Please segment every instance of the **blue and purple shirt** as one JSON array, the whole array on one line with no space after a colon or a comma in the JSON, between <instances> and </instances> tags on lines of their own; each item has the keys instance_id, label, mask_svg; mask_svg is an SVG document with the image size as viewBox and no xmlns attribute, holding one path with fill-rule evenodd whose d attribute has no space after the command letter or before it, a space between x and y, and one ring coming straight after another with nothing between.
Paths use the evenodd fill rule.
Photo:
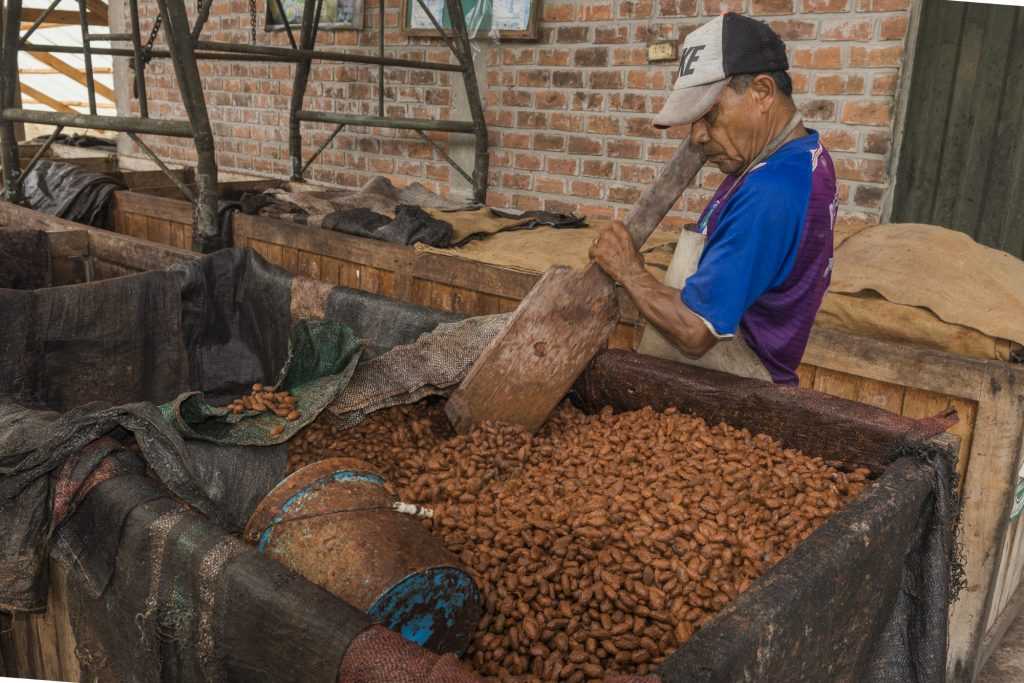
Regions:
<instances>
[{"instance_id":1,"label":"blue and purple shirt","mask_svg":"<svg viewBox=\"0 0 1024 683\"><path fill-rule=\"evenodd\" d=\"M699 221L698 228L708 239L696 271L686 282L681 294L684 304L701 318L718 338L734 337L738 328L777 384L797 384L796 369L803 355L815 316L830 282L833 253L833 233L838 201L834 165L815 130L808 135L787 143L741 178L737 187L726 197L738 178L730 175L723 181Z\"/></svg>"}]
</instances>

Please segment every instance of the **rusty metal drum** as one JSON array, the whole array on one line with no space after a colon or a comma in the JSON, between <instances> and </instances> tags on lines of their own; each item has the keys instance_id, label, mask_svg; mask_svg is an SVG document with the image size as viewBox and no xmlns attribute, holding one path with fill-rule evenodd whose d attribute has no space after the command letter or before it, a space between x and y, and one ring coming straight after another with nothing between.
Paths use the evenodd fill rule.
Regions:
<instances>
[{"instance_id":1,"label":"rusty metal drum","mask_svg":"<svg viewBox=\"0 0 1024 683\"><path fill-rule=\"evenodd\" d=\"M465 653L482 613L482 597L472 577L414 515L397 511L398 499L385 488L385 480L365 462L347 458L332 458L301 468L281 482L261 502L245 527L245 539L258 547L260 551L369 614L372 619L401 634L404 638L437 652Z\"/></svg>"}]
</instances>

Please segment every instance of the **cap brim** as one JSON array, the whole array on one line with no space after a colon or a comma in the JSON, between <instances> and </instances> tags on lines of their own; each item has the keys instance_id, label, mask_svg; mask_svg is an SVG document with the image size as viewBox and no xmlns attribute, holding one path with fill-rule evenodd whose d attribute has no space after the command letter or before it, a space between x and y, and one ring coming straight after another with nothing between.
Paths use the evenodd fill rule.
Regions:
<instances>
[{"instance_id":1,"label":"cap brim","mask_svg":"<svg viewBox=\"0 0 1024 683\"><path fill-rule=\"evenodd\" d=\"M662 109L653 121L653 126L657 128L668 128L673 126L690 124L704 116L714 105L731 79L728 78L708 84L673 90Z\"/></svg>"}]
</instances>

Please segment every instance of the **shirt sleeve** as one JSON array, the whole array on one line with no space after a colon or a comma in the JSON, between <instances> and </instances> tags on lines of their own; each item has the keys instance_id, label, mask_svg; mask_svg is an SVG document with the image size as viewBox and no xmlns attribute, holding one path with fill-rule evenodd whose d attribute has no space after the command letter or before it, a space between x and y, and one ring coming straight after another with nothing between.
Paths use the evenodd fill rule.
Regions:
<instances>
[{"instance_id":1,"label":"shirt sleeve","mask_svg":"<svg viewBox=\"0 0 1024 683\"><path fill-rule=\"evenodd\" d=\"M725 338L735 335L742 317L748 308L765 292L782 284L792 268L803 227L806 210L806 196L810 189L808 181L805 193L799 178L786 178L786 174L769 172L749 177L730 199L705 247L696 272L687 279L681 293L682 302L702 319L716 337Z\"/></svg>"}]
</instances>

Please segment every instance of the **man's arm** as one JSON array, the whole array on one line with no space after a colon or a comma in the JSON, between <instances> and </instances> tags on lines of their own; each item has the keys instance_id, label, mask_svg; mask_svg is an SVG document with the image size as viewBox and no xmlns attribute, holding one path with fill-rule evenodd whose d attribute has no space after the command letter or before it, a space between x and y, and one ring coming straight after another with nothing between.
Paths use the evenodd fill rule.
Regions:
<instances>
[{"instance_id":1,"label":"man's arm","mask_svg":"<svg viewBox=\"0 0 1024 683\"><path fill-rule=\"evenodd\" d=\"M642 257L632 243L622 222L614 221L609 228L603 230L591 248L590 255L609 276L624 287L643 316L684 353L697 357L701 356L713 347L717 340L700 317L686 307L681 298L680 291L662 284L644 268Z\"/></svg>"}]
</instances>

